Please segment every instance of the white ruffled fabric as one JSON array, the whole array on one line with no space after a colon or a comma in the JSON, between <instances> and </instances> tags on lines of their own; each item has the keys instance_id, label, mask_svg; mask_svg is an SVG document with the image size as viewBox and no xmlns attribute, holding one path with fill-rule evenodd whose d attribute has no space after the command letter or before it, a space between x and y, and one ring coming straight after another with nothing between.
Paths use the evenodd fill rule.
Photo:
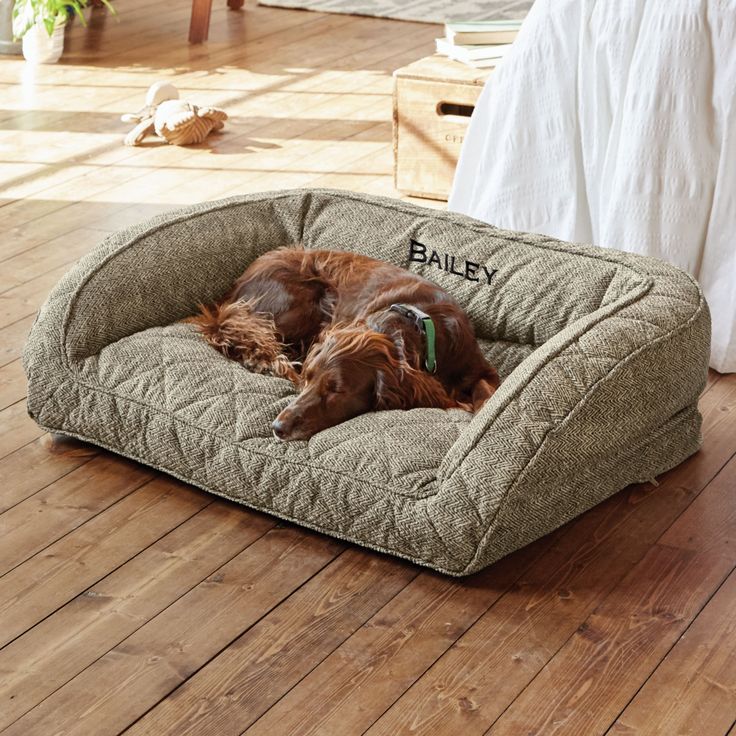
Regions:
<instances>
[{"instance_id":1,"label":"white ruffled fabric","mask_svg":"<svg viewBox=\"0 0 736 736\"><path fill-rule=\"evenodd\" d=\"M458 166L449 208L497 225L659 257L686 269L699 280L710 306L713 320L712 367L723 372L736 372L736 0L537 0L507 58L489 79L472 118Z\"/></svg>"}]
</instances>

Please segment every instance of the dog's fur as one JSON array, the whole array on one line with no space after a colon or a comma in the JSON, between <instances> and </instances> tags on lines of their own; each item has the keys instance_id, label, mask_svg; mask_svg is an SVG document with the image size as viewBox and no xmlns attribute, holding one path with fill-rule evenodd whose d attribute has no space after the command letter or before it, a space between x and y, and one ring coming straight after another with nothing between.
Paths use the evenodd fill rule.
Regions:
<instances>
[{"instance_id":1,"label":"dog's fur","mask_svg":"<svg viewBox=\"0 0 736 736\"><path fill-rule=\"evenodd\" d=\"M211 345L254 372L274 374L293 381L300 389L300 394L273 422L274 435L281 440L306 439L320 431L365 412L383 409L408 409L417 407L460 408L477 411L499 385L498 375L479 350L469 319L448 293L435 284L391 264L347 252L284 248L268 252L253 262L222 301L212 307L203 307L192 320ZM388 309L393 302L414 305L432 317L436 331L437 370L434 376L423 369L425 350L424 337L408 318Z\"/></svg>"}]
</instances>

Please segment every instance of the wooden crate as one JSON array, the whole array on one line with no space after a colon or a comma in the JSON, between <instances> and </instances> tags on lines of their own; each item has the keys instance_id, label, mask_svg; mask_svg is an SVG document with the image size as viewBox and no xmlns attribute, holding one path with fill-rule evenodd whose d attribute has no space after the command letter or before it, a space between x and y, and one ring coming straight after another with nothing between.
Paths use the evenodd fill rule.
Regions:
<instances>
[{"instance_id":1,"label":"wooden crate","mask_svg":"<svg viewBox=\"0 0 736 736\"><path fill-rule=\"evenodd\" d=\"M434 55L420 60L394 72L393 120L394 180L396 188L405 194L434 199L447 200L451 189L454 172L470 117L483 86L492 70L472 68L438 55Z\"/></svg>"}]
</instances>

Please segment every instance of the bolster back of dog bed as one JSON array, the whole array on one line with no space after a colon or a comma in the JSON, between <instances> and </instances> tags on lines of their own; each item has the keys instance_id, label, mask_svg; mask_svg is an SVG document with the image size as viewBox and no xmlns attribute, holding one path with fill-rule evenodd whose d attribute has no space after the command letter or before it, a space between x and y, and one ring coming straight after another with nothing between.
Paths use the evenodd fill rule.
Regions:
<instances>
[{"instance_id":1,"label":"bolster back of dog bed","mask_svg":"<svg viewBox=\"0 0 736 736\"><path fill-rule=\"evenodd\" d=\"M413 269L450 291L469 314L480 338L541 346L570 323L628 294L636 294L648 289L649 278L615 259L573 257L569 247L546 238L492 229L496 237L488 239L489 228L457 215L416 210L399 202L391 205L356 196L332 197L321 192L278 193L245 200L236 198L188 208L178 216L166 215L112 236L105 246L109 253L77 296L67 338L72 359L86 358L114 340L156 324L168 324L191 313L196 303L212 301L223 294L254 258L275 247L301 242L305 247L355 251ZM457 275L467 261L479 264L472 281ZM425 246L427 260L436 252L440 264L421 262L419 245ZM160 264L175 262L173 272ZM177 291L170 290L171 280L176 279ZM533 249L535 240L546 247Z\"/></svg>"}]
</instances>

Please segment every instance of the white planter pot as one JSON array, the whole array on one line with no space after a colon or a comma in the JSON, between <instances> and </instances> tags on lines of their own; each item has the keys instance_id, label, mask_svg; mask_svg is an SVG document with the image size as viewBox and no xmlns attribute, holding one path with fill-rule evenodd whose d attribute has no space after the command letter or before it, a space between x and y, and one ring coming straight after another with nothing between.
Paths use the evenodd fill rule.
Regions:
<instances>
[{"instance_id":1,"label":"white planter pot","mask_svg":"<svg viewBox=\"0 0 736 736\"><path fill-rule=\"evenodd\" d=\"M39 64L49 64L56 63L63 54L65 22L58 23L50 37L43 23L36 22L24 35L22 41L22 50L24 58L30 63Z\"/></svg>"}]
</instances>

